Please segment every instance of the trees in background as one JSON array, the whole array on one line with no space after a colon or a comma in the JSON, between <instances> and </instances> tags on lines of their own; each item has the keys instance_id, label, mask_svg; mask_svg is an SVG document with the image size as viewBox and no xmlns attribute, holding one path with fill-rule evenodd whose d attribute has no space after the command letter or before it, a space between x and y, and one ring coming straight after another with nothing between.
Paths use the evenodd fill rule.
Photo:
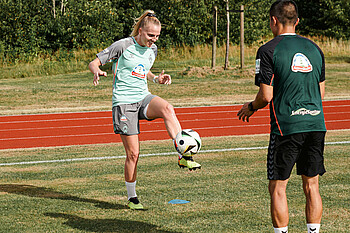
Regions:
<instances>
[{"instance_id":1,"label":"trees in background","mask_svg":"<svg viewBox=\"0 0 350 233\"><path fill-rule=\"evenodd\" d=\"M306 1L300 0L295 0L299 7L299 16L301 20L298 28L301 34L313 36L322 36L329 37L337 39L341 39L350 40L350 0L310 0Z\"/></svg>"},{"instance_id":2,"label":"trees in background","mask_svg":"<svg viewBox=\"0 0 350 233\"><path fill-rule=\"evenodd\" d=\"M144 10L153 9L162 23L161 40L156 44L160 47L203 44L204 43L211 43L212 31L212 12L214 4L219 8L218 26L218 41L224 41L226 33L225 0L141 0L34 0L30 1L18 0L0 0L0 58L3 62L14 61L29 61L38 55L47 54L60 50L99 48L104 48L116 40L129 35L133 24L133 19L141 15ZM311 0L307 1L297 0L299 7L301 21L298 27L299 32L304 35L321 35L341 39L350 39L350 0ZM230 0L230 10L239 10L240 5L245 5L245 42L250 44L265 36L270 35L268 17L268 11L273 0L266 1L252 0ZM230 42L239 43L239 13L231 12Z\"/></svg>"}]
</instances>

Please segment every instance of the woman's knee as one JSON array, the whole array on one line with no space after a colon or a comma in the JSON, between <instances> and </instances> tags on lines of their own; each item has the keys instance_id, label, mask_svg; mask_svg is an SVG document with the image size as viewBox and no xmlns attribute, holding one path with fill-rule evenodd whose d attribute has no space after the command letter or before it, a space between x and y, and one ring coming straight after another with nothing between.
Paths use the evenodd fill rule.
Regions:
<instances>
[{"instance_id":1,"label":"woman's knee","mask_svg":"<svg viewBox=\"0 0 350 233\"><path fill-rule=\"evenodd\" d=\"M139 151L137 150L129 150L127 153L126 159L130 161L137 162L139 157Z\"/></svg>"},{"instance_id":2,"label":"woman's knee","mask_svg":"<svg viewBox=\"0 0 350 233\"><path fill-rule=\"evenodd\" d=\"M161 110L162 114L164 118L171 117L173 117L175 115L175 111L173 106L171 104L167 103L168 104L165 104Z\"/></svg>"},{"instance_id":3,"label":"woman's knee","mask_svg":"<svg viewBox=\"0 0 350 233\"><path fill-rule=\"evenodd\" d=\"M165 100L159 97L155 97L150 103L148 107L147 113L147 117L151 119L160 118L166 118L175 114L174 107Z\"/></svg>"}]
</instances>

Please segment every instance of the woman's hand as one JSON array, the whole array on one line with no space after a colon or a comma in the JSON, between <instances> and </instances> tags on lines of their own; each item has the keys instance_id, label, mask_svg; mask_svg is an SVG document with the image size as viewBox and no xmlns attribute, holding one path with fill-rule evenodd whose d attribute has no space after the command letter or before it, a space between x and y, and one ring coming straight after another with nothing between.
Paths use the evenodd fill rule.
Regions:
<instances>
[{"instance_id":1,"label":"woman's hand","mask_svg":"<svg viewBox=\"0 0 350 233\"><path fill-rule=\"evenodd\" d=\"M91 62L89 64L89 68L90 70L94 75L93 83L96 87L99 83L99 79L100 80L99 76L103 76L107 77L107 73L103 71L101 71L99 67L102 65L98 57Z\"/></svg>"},{"instance_id":2,"label":"woman's hand","mask_svg":"<svg viewBox=\"0 0 350 233\"><path fill-rule=\"evenodd\" d=\"M171 83L171 76L167 74L164 74L164 70L163 69L161 73L158 77L158 83L163 84L165 84L170 85Z\"/></svg>"},{"instance_id":3,"label":"woman's hand","mask_svg":"<svg viewBox=\"0 0 350 233\"><path fill-rule=\"evenodd\" d=\"M94 73L94 75L93 83L96 87L99 83L99 79L100 80L99 76L103 76L107 77L107 73L103 71L100 70Z\"/></svg>"}]
</instances>

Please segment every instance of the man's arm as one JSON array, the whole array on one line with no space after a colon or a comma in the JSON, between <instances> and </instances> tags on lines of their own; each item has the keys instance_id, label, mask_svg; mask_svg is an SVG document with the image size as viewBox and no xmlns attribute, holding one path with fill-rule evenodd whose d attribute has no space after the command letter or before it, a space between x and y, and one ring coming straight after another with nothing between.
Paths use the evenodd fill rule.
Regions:
<instances>
[{"instance_id":1,"label":"man's arm","mask_svg":"<svg viewBox=\"0 0 350 233\"><path fill-rule=\"evenodd\" d=\"M319 83L320 89L321 97L322 101L324 99L325 91L325 81Z\"/></svg>"}]
</instances>

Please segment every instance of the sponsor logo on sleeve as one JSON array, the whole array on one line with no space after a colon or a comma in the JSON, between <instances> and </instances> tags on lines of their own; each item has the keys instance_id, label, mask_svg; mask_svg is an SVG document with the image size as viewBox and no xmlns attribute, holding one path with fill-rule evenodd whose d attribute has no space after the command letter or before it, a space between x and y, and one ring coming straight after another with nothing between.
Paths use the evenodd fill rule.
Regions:
<instances>
[{"instance_id":1,"label":"sponsor logo on sleeve","mask_svg":"<svg viewBox=\"0 0 350 233\"><path fill-rule=\"evenodd\" d=\"M292 60L292 64L291 68L293 72L300 72L307 73L312 71L313 69L313 68L309 60L304 54L300 53L296 53L293 58Z\"/></svg>"},{"instance_id":2,"label":"sponsor logo on sleeve","mask_svg":"<svg viewBox=\"0 0 350 233\"><path fill-rule=\"evenodd\" d=\"M256 63L255 74L258 74L260 71L260 59L256 59Z\"/></svg>"}]
</instances>

